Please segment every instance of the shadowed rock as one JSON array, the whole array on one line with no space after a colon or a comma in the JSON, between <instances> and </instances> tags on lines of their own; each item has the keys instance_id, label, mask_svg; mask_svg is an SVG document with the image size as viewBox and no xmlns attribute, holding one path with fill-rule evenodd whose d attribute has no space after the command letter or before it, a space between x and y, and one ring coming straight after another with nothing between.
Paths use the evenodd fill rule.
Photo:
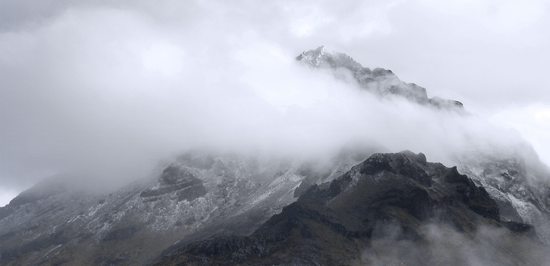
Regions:
<instances>
[{"instance_id":1,"label":"shadowed rock","mask_svg":"<svg viewBox=\"0 0 550 266\"><path fill-rule=\"evenodd\" d=\"M203 185L203 181L195 177L189 170L184 167L180 167L172 165L165 169L159 179L160 187L148 189L142 192L140 196L145 198L158 196L177 191L178 200L186 200L190 201L207 193Z\"/></svg>"}]
</instances>

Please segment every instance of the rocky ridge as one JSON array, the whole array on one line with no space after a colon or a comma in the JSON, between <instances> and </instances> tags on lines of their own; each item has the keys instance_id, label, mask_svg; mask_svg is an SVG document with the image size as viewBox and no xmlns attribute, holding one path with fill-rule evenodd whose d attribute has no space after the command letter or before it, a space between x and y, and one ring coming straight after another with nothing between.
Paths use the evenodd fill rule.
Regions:
<instances>
[{"instance_id":1,"label":"rocky ridge","mask_svg":"<svg viewBox=\"0 0 550 266\"><path fill-rule=\"evenodd\" d=\"M295 202L284 208L280 214L275 215L249 236L223 236L172 247L158 261L159 265L345 265L364 265L378 259L372 251L374 241L385 236L385 230L391 225L397 239L410 241L421 246L430 244L421 226L427 224L444 225L466 235L475 235L478 229L483 226L498 228L507 232L511 238L538 243L530 225L500 220L498 205L489 195L484 188L476 186L472 180L458 172L456 167L448 168L440 164L427 162L424 155L403 152L396 154L375 154L332 182L312 186ZM422 265L440 262L428 249L416 254L400 254L392 258L396 264ZM539 258L531 258L526 254L497 247L496 251L504 258L499 260L511 265L526 261L540 263ZM373 257L363 258L366 252L371 252ZM451 265L467 265L450 261Z\"/></svg>"},{"instance_id":2,"label":"rocky ridge","mask_svg":"<svg viewBox=\"0 0 550 266\"><path fill-rule=\"evenodd\" d=\"M354 80L361 88L383 97L390 96L402 97L416 103L433 107L454 110L463 110L463 105L460 101L444 99L437 97L429 98L426 89L413 83L407 83L402 81L390 70L379 68L371 69L363 66L351 57L343 53L332 52L327 52L325 48L322 46L315 49L305 51L295 59L313 68L327 68L335 70L344 69L350 72Z\"/></svg>"}]
</instances>

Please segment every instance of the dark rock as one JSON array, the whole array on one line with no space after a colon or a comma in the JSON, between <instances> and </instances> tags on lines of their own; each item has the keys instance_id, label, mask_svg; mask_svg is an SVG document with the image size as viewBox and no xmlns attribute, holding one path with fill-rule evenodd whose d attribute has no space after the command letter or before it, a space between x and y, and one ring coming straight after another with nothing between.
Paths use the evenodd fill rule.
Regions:
<instances>
[{"instance_id":1,"label":"dark rock","mask_svg":"<svg viewBox=\"0 0 550 266\"><path fill-rule=\"evenodd\" d=\"M203 181L200 179L195 177L187 168L174 165L170 165L162 173L159 179L160 187L148 189L140 193L140 196L144 198L151 198L170 193L175 192L179 200L186 200L190 201L206 194L206 189L203 185Z\"/></svg>"},{"instance_id":2,"label":"dark rock","mask_svg":"<svg viewBox=\"0 0 550 266\"><path fill-rule=\"evenodd\" d=\"M179 183L183 183L196 181L196 179L194 175L185 168L184 167L180 167L173 165L166 167L165 169L162 173L160 179L161 184L166 185L173 185Z\"/></svg>"}]
</instances>

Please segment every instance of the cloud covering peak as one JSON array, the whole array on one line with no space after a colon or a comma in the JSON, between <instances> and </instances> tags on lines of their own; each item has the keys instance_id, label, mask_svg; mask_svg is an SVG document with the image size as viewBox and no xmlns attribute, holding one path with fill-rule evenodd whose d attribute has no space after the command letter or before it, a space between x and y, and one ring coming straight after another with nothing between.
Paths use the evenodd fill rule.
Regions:
<instances>
[{"instance_id":1,"label":"cloud covering peak","mask_svg":"<svg viewBox=\"0 0 550 266\"><path fill-rule=\"evenodd\" d=\"M490 124L480 117L432 110L399 98L382 99L363 89L350 71L335 71L331 69L310 69L296 62L295 57L300 51L322 44L351 55L359 62L369 66L389 66L404 80L413 81L427 87L435 95L465 100L474 109L518 99L526 101L548 83L543 79L536 85L518 75L514 82L524 81L521 88L539 88L522 91L521 97L512 89L509 98L495 92L510 91L509 80L496 80L510 69L500 62L502 53L508 55L507 62L524 65L524 58L534 58L532 53L549 41L533 33L518 41L495 50L481 50L459 32L468 32L467 36L480 39L483 46L493 46L482 36L489 35L500 45L521 31L500 32L507 30L483 19L489 4L466 3L464 10L448 16L464 21L467 13L481 23L454 25L449 18L429 29L438 36L450 35L451 44L420 31L434 19L446 16L449 11L430 1L345 1L336 5L329 1L270 2L176 1L120 1L116 3L89 0L76 3L64 1L8 1L0 3L0 124L4 130L0 131L0 183L8 189L20 189L45 176L64 173L116 180L143 175L161 159L193 147L213 147L232 150L258 150L304 156L332 152L349 143L363 142L385 146L390 152L408 149L425 152L433 160L449 161L456 154L474 150L517 149L526 145L518 135ZM547 23L542 16L524 22L522 28L535 31ZM535 78L546 65L540 60L548 54L537 54L530 75ZM527 46L533 48L520 58L508 51ZM498 16L507 17L507 13L499 3ZM546 4L532 1L533 7L542 6L546 11ZM482 69L490 60L493 72ZM479 63L466 61L473 58L482 58ZM510 18L523 21L520 15L514 14ZM478 24L493 30L477 30ZM537 101L549 96L536 94Z\"/></svg>"}]
</instances>

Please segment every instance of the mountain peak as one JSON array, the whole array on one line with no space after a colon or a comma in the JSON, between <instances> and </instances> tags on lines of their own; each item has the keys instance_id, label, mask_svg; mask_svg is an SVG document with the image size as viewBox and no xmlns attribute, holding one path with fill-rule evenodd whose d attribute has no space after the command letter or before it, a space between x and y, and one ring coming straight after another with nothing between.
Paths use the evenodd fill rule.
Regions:
<instances>
[{"instance_id":1,"label":"mountain peak","mask_svg":"<svg viewBox=\"0 0 550 266\"><path fill-rule=\"evenodd\" d=\"M296 58L299 62L300 61L304 62L313 66L319 66L322 61L323 57L325 54L325 50L324 46L320 46L320 47L311 50L305 51Z\"/></svg>"},{"instance_id":2,"label":"mountain peak","mask_svg":"<svg viewBox=\"0 0 550 266\"><path fill-rule=\"evenodd\" d=\"M364 67L357 62L351 57L343 53L333 52L328 52L324 46L321 46L315 49L305 51L296 58L297 60L302 62L312 67L317 68L321 67L338 68L346 68L351 71L355 71Z\"/></svg>"},{"instance_id":3,"label":"mountain peak","mask_svg":"<svg viewBox=\"0 0 550 266\"><path fill-rule=\"evenodd\" d=\"M295 58L296 60L312 68L345 69L351 72L352 76L361 88L383 97L392 96L403 97L410 101L423 105L434 107L441 109L452 109L463 110L463 104L458 101L445 99L438 97L429 98L427 94L426 89L413 83L407 83L400 80L390 69L378 68L371 69L363 66L347 54L336 52L329 52L322 46L315 49L305 51Z\"/></svg>"}]
</instances>

